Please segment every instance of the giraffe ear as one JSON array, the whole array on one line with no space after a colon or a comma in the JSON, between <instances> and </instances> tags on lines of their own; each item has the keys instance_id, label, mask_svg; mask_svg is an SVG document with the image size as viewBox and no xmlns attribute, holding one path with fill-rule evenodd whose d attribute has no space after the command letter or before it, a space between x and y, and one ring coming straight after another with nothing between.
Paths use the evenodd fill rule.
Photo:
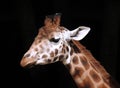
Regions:
<instances>
[{"instance_id":1,"label":"giraffe ear","mask_svg":"<svg viewBox=\"0 0 120 88\"><path fill-rule=\"evenodd\" d=\"M76 40L81 40L89 33L90 29L90 28L85 26L81 26L77 28L71 31L70 30L70 35L71 39Z\"/></svg>"}]
</instances>

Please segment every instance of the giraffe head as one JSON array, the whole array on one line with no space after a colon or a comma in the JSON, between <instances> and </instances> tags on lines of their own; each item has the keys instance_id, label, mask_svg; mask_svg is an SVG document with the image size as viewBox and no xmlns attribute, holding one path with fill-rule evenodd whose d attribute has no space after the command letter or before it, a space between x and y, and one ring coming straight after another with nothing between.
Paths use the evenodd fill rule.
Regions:
<instances>
[{"instance_id":1,"label":"giraffe head","mask_svg":"<svg viewBox=\"0 0 120 88\"><path fill-rule=\"evenodd\" d=\"M60 14L56 13L58 14L46 16L46 18L44 22L45 25L39 29L39 32L30 48L29 49L24 55L20 63L21 66L24 67L31 65L43 65L53 63L57 61L62 61L66 64L70 63L70 53L71 49L69 44L70 40L78 40L78 41L82 39L87 35L90 30L90 28L89 27L81 26L71 31L64 27L60 26L60 16L61 18Z\"/></svg>"}]
</instances>

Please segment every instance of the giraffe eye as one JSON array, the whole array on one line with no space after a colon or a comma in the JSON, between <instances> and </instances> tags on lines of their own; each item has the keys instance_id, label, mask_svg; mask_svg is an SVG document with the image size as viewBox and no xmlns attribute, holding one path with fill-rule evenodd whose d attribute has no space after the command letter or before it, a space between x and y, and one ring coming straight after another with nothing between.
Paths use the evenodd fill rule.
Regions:
<instances>
[{"instance_id":1,"label":"giraffe eye","mask_svg":"<svg viewBox=\"0 0 120 88\"><path fill-rule=\"evenodd\" d=\"M61 38L55 39L56 38L52 38L51 37L50 42L54 42L57 43L60 39Z\"/></svg>"}]
</instances>

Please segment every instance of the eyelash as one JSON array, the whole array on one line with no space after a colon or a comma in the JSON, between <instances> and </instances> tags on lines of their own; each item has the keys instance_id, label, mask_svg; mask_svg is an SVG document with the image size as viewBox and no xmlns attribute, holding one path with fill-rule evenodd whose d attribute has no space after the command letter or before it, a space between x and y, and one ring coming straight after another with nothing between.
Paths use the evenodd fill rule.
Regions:
<instances>
[{"instance_id":1,"label":"eyelash","mask_svg":"<svg viewBox=\"0 0 120 88\"><path fill-rule=\"evenodd\" d=\"M58 39L52 38L51 37L50 42L54 42L57 43L60 39L61 38Z\"/></svg>"}]
</instances>

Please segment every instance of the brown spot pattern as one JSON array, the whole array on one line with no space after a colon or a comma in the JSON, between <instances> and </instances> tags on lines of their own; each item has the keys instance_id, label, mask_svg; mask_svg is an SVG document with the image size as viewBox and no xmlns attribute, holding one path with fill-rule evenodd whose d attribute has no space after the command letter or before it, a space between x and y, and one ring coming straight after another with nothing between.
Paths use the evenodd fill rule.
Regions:
<instances>
[{"instance_id":1,"label":"brown spot pattern","mask_svg":"<svg viewBox=\"0 0 120 88\"><path fill-rule=\"evenodd\" d=\"M54 57L54 53L53 50L50 54L51 57Z\"/></svg>"},{"instance_id":2,"label":"brown spot pattern","mask_svg":"<svg viewBox=\"0 0 120 88\"><path fill-rule=\"evenodd\" d=\"M87 59L83 56L80 56L81 63L82 63L86 70L88 70L90 66L88 63Z\"/></svg>"},{"instance_id":3,"label":"brown spot pattern","mask_svg":"<svg viewBox=\"0 0 120 88\"><path fill-rule=\"evenodd\" d=\"M42 58L47 58L48 56L47 55L43 55Z\"/></svg>"},{"instance_id":4,"label":"brown spot pattern","mask_svg":"<svg viewBox=\"0 0 120 88\"><path fill-rule=\"evenodd\" d=\"M53 60L49 59L46 61L50 62Z\"/></svg>"},{"instance_id":5,"label":"brown spot pattern","mask_svg":"<svg viewBox=\"0 0 120 88\"><path fill-rule=\"evenodd\" d=\"M58 58L59 57L55 57L53 61L53 62L57 60Z\"/></svg>"},{"instance_id":6,"label":"brown spot pattern","mask_svg":"<svg viewBox=\"0 0 120 88\"><path fill-rule=\"evenodd\" d=\"M78 64L79 62L78 57L76 56L74 56L72 61L73 61L74 64Z\"/></svg>"},{"instance_id":7,"label":"brown spot pattern","mask_svg":"<svg viewBox=\"0 0 120 88\"><path fill-rule=\"evenodd\" d=\"M66 47L67 52L70 50L68 49L70 48Z\"/></svg>"},{"instance_id":8,"label":"brown spot pattern","mask_svg":"<svg viewBox=\"0 0 120 88\"><path fill-rule=\"evenodd\" d=\"M56 48L55 50L55 55L59 54L58 53L58 50Z\"/></svg>"},{"instance_id":9,"label":"brown spot pattern","mask_svg":"<svg viewBox=\"0 0 120 88\"><path fill-rule=\"evenodd\" d=\"M59 57L59 61L62 61L64 59L64 55L60 55Z\"/></svg>"},{"instance_id":10,"label":"brown spot pattern","mask_svg":"<svg viewBox=\"0 0 120 88\"><path fill-rule=\"evenodd\" d=\"M40 43L41 41L42 40L37 41Z\"/></svg>"},{"instance_id":11,"label":"brown spot pattern","mask_svg":"<svg viewBox=\"0 0 120 88\"><path fill-rule=\"evenodd\" d=\"M101 84L97 87L100 88L108 88L103 84Z\"/></svg>"},{"instance_id":12,"label":"brown spot pattern","mask_svg":"<svg viewBox=\"0 0 120 88\"><path fill-rule=\"evenodd\" d=\"M66 47L64 43L63 46L64 49Z\"/></svg>"},{"instance_id":13,"label":"brown spot pattern","mask_svg":"<svg viewBox=\"0 0 120 88\"><path fill-rule=\"evenodd\" d=\"M90 75L95 82L100 82L101 79L100 78L98 74L93 70L91 70L90 73Z\"/></svg>"},{"instance_id":14,"label":"brown spot pattern","mask_svg":"<svg viewBox=\"0 0 120 88\"><path fill-rule=\"evenodd\" d=\"M62 48L62 53L65 53L66 49L65 51L65 48Z\"/></svg>"},{"instance_id":15,"label":"brown spot pattern","mask_svg":"<svg viewBox=\"0 0 120 88\"><path fill-rule=\"evenodd\" d=\"M38 51L38 48L35 48L35 51Z\"/></svg>"},{"instance_id":16,"label":"brown spot pattern","mask_svg":"<svg viewBox=\"0 0 120 88\"><path fill-rule=\"evenodd\" d=\"M95 87L90 78L88 77L86 77L83 81L82 83L78 84L78 87L81 88L95 88Z\"/></svg>"},{"instance_id":17,"label":"brown spot pattern","mask_svg":"<svg viewBox=\"0 0 120 88\"><path fill-rule=\"evenodd\" d=\"M42 49L43 49L43 46L41 45L38 46Z\"/></svg>"},{"instance_id":18,"label":"brown spot pattern","mask_svg":"<svg viewBox=\"0 0 120 88\"><path fill-rule=\"evenodd\" d=\"M75 69L73 76L75 78L81 77L84 72L83 68L79 67L75 67L74 71Z\"/></svg>"}]
</instances>

